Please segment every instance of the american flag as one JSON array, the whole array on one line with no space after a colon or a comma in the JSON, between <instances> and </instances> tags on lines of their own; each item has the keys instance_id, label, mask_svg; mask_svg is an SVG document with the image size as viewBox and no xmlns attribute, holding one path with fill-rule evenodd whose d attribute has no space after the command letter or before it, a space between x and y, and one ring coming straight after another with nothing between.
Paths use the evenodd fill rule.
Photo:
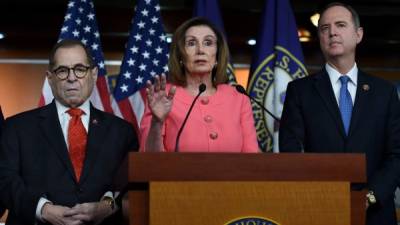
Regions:
<instances>
[{"instance_id":1,"label":"american flag","mask_svg":"<svg viewBox=\"0 0 400 225\"><path fill-rule=\"evenodd\" d=\"M113 108L116 115L121 116L138 128L144 112L145 96L144 90L147 80L152 79L155 75L159 75L168 71L168 46L166 40L166 36L163 30L160 12L160 6L157 0L138 0L135 10L135 14L129 37L117 82L114 92L114 97L116 104L113 103Z\"/></svg>"},{"instance_id":2,"label":"american flag","mask_svg":"<svg viewBox=\"0 0 400 225\"><path fill-rule=\"evenodd\" d=\"M66 39L74 39L79 40L91 49L92 55L93 58L98 67L98 77L96 85L90 98L91 102L97 108L112 113L109 89L105 76L107 73L105 66L103 54L100 41L100 35L98 29L94 6L92 0L72 0L68 2L68 7L61 30L59 41ZM42 106L51 102L53 97L47 78L45 79L39 106Z\"/></svg>"}]
</instances>

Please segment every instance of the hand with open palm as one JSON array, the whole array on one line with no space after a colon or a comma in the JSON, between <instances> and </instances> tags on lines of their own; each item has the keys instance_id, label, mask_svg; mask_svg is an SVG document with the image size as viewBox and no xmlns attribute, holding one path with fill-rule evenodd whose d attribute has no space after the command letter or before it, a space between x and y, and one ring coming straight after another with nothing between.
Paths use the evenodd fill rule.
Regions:
<instances>
[{"instance_id":1,"label":"hand with open palm","mask_svg":"<svg viewBox=\"0 0 400 225\"><path fill-rule=\"evenodd\" d=\"M173 98L176 90L175 86L171 87L167 94L166 87L166 76L162 73L161 77L157 75L153 84L149 81L147 81L147 85L146 89L148 104L153 116L153 120L155 120L158 122L163 122L168 115L171 110L173 102Z\"/></svg>"}]
</instances>

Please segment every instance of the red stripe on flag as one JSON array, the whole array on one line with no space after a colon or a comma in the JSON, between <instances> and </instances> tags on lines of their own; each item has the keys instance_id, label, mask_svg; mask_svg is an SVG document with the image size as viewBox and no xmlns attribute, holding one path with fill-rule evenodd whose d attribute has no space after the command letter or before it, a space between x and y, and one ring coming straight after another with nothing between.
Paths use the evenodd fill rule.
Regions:
<instances>
[{"instance_id":1,"label":"red stripe on flag","mask_svg":"<svg viewBox=\"0 0 400 225\"><path fill-rule=\"evenodd\" d=\"M97 82L96 84L98 91L103 107L104 111L108 112L109 113L113 113L113 110L111 106L110 96L109 94L108 87L106 81L106 77L104 76L98 76Z\"/></svg>"},{"instance_id":2,"label":"red stripe on flag","mask_svg":"<svg viewBox=\"0 0 400 225\"><path fill-rule=\"evenodd\" d=\"M131 105L128 98L125 99L118 102L118 104L119 108L123 118L129 122L134 126L137 133L138 135L139 133L139 127L135 114Z\"/></svg>"},{"instance_id":3,"label":"red stripe on flag","mask_svg":"<svg viewBox=\"0 0 400 225\"><path fill-rule=\"evenodd\" d=\"M43 95L43 93L40 97L38 106L40 107L45 105L45 99Z\"/></svg>"}]
</instances>

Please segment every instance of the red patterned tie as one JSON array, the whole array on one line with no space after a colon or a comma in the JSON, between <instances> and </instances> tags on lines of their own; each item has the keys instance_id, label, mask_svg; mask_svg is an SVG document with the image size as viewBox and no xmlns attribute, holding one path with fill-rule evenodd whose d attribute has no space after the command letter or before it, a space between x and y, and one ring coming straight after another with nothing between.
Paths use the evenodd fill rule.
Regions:
<instances>
[{"instance_id":1,"label":"red patterned tie","mask_svg":"<svg viewBox=\"0 0 400 225\"><path fill-rule=\"evenodd\" d=\"M69 122L68 133L69 155L72 162L77 180L79 181L81 174L85 157L86 148L87 140L87 133L85 129L81 120L81 116L84 112L78 108L72 108L67 111L71 118Z\"/></svg>"}]
</instances>

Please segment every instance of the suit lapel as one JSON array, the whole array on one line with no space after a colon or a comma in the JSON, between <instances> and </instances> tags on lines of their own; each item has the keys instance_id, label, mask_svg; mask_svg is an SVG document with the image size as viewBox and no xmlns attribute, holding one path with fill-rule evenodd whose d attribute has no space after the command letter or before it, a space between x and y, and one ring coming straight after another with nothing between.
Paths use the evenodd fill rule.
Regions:
<instances>
[{"instance_id":1,"label":"suit lapel","mask_svg":"<svg viewBox=\"0 0 400 225\"><path fill-rule=\"evenodd\" d=\"M335 98L331 83L329 77L325 69L319 73L315 75L314 80L314 85L319 94L323 100L329 112L333 118L337 126L337 128L343 137L346 137L344 128L339 109L337 102Z\"/></svg>"},{"instance_id":2,"label":"suit lapel","mask_svg":"<svg viewBox=\"0 0 400 225\"><path fill-rule=\"evenodd\" d=\"M89 130L88 134L87 147L85 159L81 178L80 183L84 182L84 181L90 173L89 172L93 166L100 152L103 142L106 138L108 124L104 117L99 110L95 109L91 104L90 111Z\"/></svg>"},{"instance_id":3,"label":"suit lapel","mask_svg":"<svg viewBox=\"0 0 400 225\"><path fill-rule=\"evenodd\" d=\"M349 136L351 136L354 131L357 127L358 122L362 114L362 112L366 112L365 107L369 106L368 105L367 102L369 94L371 93L372 83L368 81L368 80L366 76L363 72L359 71L358 75L357 88L354 106L353 108L352 115L349 132Z\"/></svg>"},{"instance_id":4,"label":"suit lapel","mask_svg":"<svg viewBox=\"0 0 400 225\"><path fill-rule=\"evenodd\" d=\"M41 119L40 128L50 146L50 148L54 150L59 158L65 166L71 175L72 179L76 180L75 175L71 161L69 157L68 151L62 131L57 112L56 106L54 100L52 103L46 106L40 114Z\"/></svg>"}]
</instances>

